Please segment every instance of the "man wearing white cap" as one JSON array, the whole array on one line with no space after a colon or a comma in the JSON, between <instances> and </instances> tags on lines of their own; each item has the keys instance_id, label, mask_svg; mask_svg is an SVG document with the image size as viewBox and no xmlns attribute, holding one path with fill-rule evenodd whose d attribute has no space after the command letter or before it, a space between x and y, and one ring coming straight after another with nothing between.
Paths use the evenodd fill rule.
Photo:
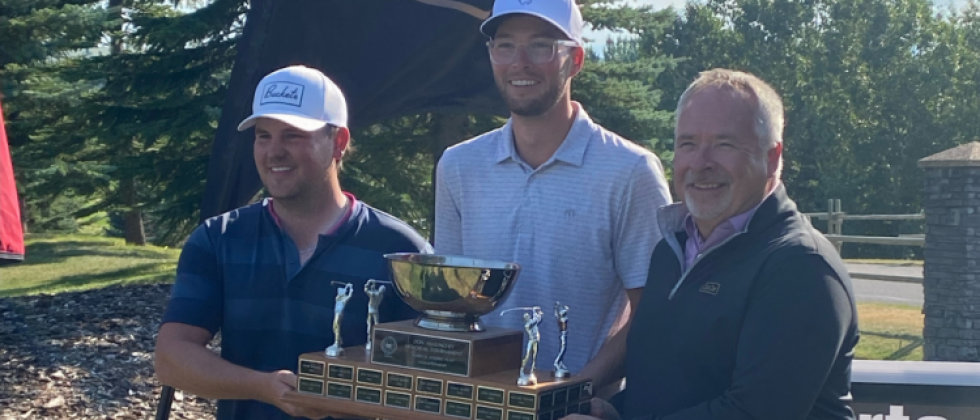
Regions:
<instances>
[{"instance_id":1,"label":"man wearing white cap","mask_svg":"<svg viewBox=\"0 0 980 420\"><path fill-rule=\"evenodd\" d=\"M551 307L557 300L568 307L567 349L563 363L572 371L592 377L598 387L614 384L624 376L623 362L630 309L635 308L645 283L652 250L660 239L654 214L657 208L671 201L661 162L655 155L594 123L580 104L570 99L570 82L583 68L582 14L572 0L496 0L491 17L480 28L489 39L488 48L498 89L512 112L507 125L447 149L437 168L435 252L515 262L522 266L521 278L500 309L533 306ZM540 356L555 357L560 351L561 334L556 321L541 324ZM521 328L519 317L484 316L486 323L516 329Z\"/></svg>"},{"instance_id":2,"label":"man wearing white cap","mask_svg":"<svg viewBox=\"0 0 980 420\"><path fill-rule=\"evenodd\" d=\"M177 276L157 340L155 364L161 382L206 398L219 399L217 419L290 419L294 417L323 418L328 414L298 407L283 401L284 393L295 389L298 356L304 352L323 351L333 343L334 295L339 283L362 289L368 280L387 277L386 252L432 252L427 242L407 224L360 201L340 188L337 171L349 142L346 103L341 90L319 70L295 65L270 73L258 84L253 103L253 114L242 122L238 130L255 129L254 160L269 198L210 219L196 229L183 248L177 268ZM341 325L341 341L349 346L366 342L367 296L355 294L350 298ZM381 322L412 318L416 313L393 294L382 301ZM205 347L219 330L222 336L220 357Z\"/></svg>"}]
</instances>

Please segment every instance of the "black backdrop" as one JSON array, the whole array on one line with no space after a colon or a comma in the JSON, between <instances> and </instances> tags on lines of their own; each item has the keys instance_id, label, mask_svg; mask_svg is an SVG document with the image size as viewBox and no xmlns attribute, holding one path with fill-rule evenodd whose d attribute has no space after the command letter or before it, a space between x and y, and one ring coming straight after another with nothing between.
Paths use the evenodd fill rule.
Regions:
<instances>
[{"instance_id":1,"label":"black backdrop","mask_svg":"<svg viewBox=\"0 0 980 420\"><path fill-rule=\"evenodd\" d=\"M252 131L237 132L236 125L250 114L254 88L263 76L279 68L296 64L318 68L339 85L348 100L349 126L356 128L397 116L448 109L476 113L508 115L495 88L482 34L478 28L492 8L493 0L252 0L244 28L209 163L207 181L201 207L201 220L246 204L262 186L252 159Z\"/></svg>"}]
</instances>

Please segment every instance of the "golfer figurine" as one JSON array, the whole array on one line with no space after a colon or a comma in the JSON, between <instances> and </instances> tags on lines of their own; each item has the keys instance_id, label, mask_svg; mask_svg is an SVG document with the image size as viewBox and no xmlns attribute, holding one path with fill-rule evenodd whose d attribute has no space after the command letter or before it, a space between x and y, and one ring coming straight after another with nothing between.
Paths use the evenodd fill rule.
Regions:
<instances>
[{"instance_id":1,"label":"golfer figurine","mask_svg":"<svg viewBox=\"0 0 980 420\"><path fill-rule=\"evenodd\" d=\"M342 345L341 332L340 328L342 320L344 308L351 296L353 291L353 285L347 282L344 287L338 288L337 292L334 317L333 322L333 331L335 338L334 344L327 348L325 352L327 356L336 357L345 354Z\"/></svg>"},{"instance_id":2,"label":"golfer figurine","mask_svg":"<svg viewBox=\"0 0 980 420\"><path fill-rule=\"evenodd\" d=\"M372 327L380 322L378 313L380 304L383 299L385 290L386 290L384 285L377 286L380 282L374 279L370 279L365 283L364 291L368 298L367 332L366 350L371 351L373 342L372 331Z\"/></svg>"},{"instance_id":3,"label":"golfer figurine","mask_svg":"<svg viewBox=\"0 0 980 420\"><path fill-rule=\"evenodd\" d=\"M538 383L534 372L536 365L537 348L540 340L539 324L543 321L543 313L540 307L534 306L535 307L518 308L514 308L501 312L501 316L505 313L511 310L529 310L533 313L524 313L524 327L528 337L528 343L526 348L525 355L522 361L521 370L518 380L518 386L532 386ZM527 368L530 362L530 369Z\"/></svg>"},{"instance_id":4,"label":"golfer figurine","mask_svg":"<svg viewBox=\"0 0 980 420\"><path fill-rule=\"evenodd\" d=\"M566 351L567 341L568 311L569 309L567 305L561 305L560 302L555 302L554 313L557 320L558 326L560 333L560 349L558 354L554 363L555 370L554 375L555 378L566 378L570 377L570 372L564 364L563 359Z\"/></svg>"}]
</instances>

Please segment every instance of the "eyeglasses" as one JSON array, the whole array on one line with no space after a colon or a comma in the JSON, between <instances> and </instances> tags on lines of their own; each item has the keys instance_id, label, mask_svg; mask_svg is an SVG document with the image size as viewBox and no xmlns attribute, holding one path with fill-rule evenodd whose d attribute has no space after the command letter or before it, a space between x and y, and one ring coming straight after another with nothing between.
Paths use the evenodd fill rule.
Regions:
<instances>
[{"instance_id":1,"label":"eyeglasses","mask_svg":"<svg viewBox=\"0 0 980 420\"><path fill-rule=\"evenodd\" d=\"M524 48L528 60L535 64L543 64L551 62L554 58L558 47L575 47L579 45L572 41L565 40L545 41L537 41L526 44L519 45L513 42L504 40L505 41L490 40L487 44L491 60L495 64L512 64L516 61L519 49ZM567 49L562 49L563 53L567 52Z\"/></svg>"}]
</instances>

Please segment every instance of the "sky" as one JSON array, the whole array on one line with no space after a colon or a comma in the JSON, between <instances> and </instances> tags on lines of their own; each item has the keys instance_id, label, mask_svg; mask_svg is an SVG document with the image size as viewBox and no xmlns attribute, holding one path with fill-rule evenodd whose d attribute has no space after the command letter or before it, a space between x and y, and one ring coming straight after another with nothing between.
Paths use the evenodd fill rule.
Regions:
<instances>
[{"instance_id":1,"label":"sky","mask_svg":"<svg viewBox=\"0 0 980 420\"><path fill-rule=\"evenodd\" d=\"M643 5L648 5L657 10L673 5L676 10L682 10L687 0L626 0L621 3L638 6ZM600 54L606 40L615 34L609 31L592 31L587 29L583 35L588 39L595 41L591 43L594 50ZM933 0L933 3L941 7L952 5L955 7L960 7L966 4L968 0Z\"/></svg>"}]
</instances>

